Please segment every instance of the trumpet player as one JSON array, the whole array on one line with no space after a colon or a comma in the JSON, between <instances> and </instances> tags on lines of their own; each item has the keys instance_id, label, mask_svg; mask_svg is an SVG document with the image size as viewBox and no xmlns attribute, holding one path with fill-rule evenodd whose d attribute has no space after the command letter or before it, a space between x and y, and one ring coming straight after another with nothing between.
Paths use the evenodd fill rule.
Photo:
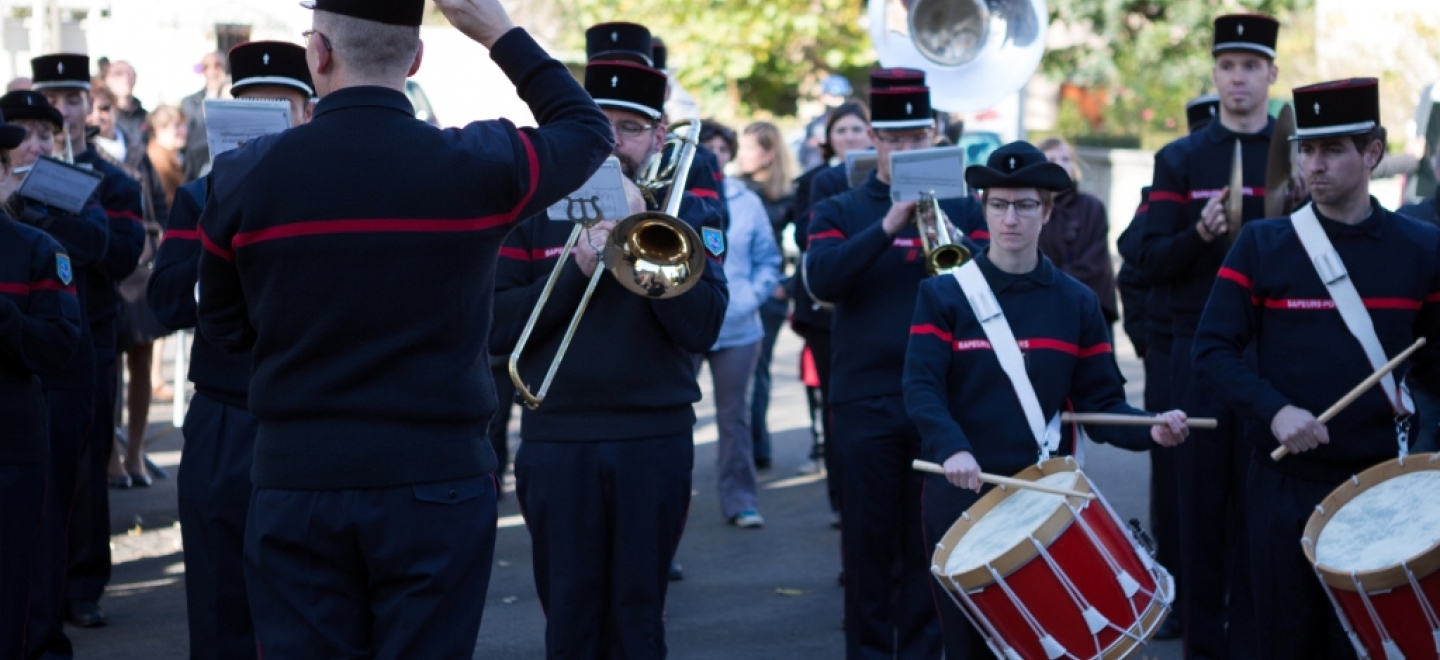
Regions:
<instances>
[{"instance_id":1,"label":"trumpet player","mask_svg":"<svg viewBox=\"0 0 1440 660\"><path fill-rule=\"evenodd\" d=\"M905 410L902 392L903 363L917 288L927 274L927 261L914 220L918 204L890 202L890 153L929 148L935 141L935 124L922 71L882 68L871 73L869 136L876 149L879 167L863 185L816 205L811 221L803 273L809 290L817 299L834 303L830 433L843 464L842 541L845 588L846 657L851 660L886 657L927 658L940 656L940 638L931 591L927 549L922 547L920 497L923 480L909 465L919 456L920 436ZM940 202L939 208L977 244L986 242L979 202L968 197Z\"/></svg>"},{"instance_id":2,"label":"trumpet player","mask_svg":"<svg viewBox=\"0 0 1440 660\"><path fill-rule=\"evenodd\" d=\"M675 297L652 299L636 295L603 272L576 330L569 360L560 363L550 394L537 408L522 411L521 442L515 461L517 493L531 538L536 589L546 612L546 657L558 659L612 657L656 659L666 656L663 612L671 561L680 540L690 499L693 458L694 403L701 398L695 355L705 353L718 339L729 296L721 264L725 246L719 209L683 189L685 172L678 166L667 187L684 196L678 218L703 236L704 272L694 287ZM532 310L541 305L530 343L536 349L517 361L519 375L529 387L540 383L592 276L603 266L601 251L618 219L604 218L581 234L571 257L559 260L573 226L539 215L523 223L507 238L496 273L494 353L511 352ZM662 158L668 123L664 111L666 74L637 61L598 58L587 63L584 86L609 119L618 158L627 180L638 177L652 159ZM649 54L648 32L616 48ZM561 269L549 299L541 294L553 270ZM633 213L645 208L630 183ZM614 30L619 42L640 33ZM653 196L668 201L667 189Z\"/></svg>"}]
</instances>

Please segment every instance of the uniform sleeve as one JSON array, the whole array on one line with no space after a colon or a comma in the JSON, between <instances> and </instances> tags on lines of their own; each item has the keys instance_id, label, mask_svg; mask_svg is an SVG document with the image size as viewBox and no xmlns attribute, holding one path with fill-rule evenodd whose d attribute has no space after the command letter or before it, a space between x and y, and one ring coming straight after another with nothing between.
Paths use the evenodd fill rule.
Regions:
<instances>
[{"instance_id":1,"label":"uniform sleeve","mask_svg":"<svg viewBox=\"0 0 1440 660\"><path fill-rule=\"evenodd\" d=\"M1081 310L1080 340L1070 388L1070 403L1076 411L1144 415L1148 413L1131 406L1125 401L1124 380L1117 365L1106 322L1097 299L1092 292L1085 289ZM1134 451L1146 451L1154 446L1148 426L1118 426L1097 425L1085 427L1088 435L1094 440Z\"/></svg>"},{"instance_id":2,"label":"uniform sleeve","mask_svg":"<svg viewBox=\"0 0 1440 660\"><path fill-rule=\"evenodd\" d=\"M107 217L110 236L110 244L105 256L97 265L99 272L117 281L126 277L134 271L144 250L146 235L143 217L142 191L140 185L117 168L111 167L105 173L107 181L100 189L100 202Z\"/></svg>"},{"instance_id":3,"label":"uniform sleeve","mask_svg":"<svg viewBox=\"0 0 1440 660\"><path fill-rule=\"evenodd\" d=\"M1424 337L1427 341L1427 345L1416 353L1412 361L1410 376L1418 385L1433 394L1440 393L1440 248L1431 257L1431 263L1435 270L1427 285L1427 293L1419 313L1416 318L1413 332L1415 337ZM1428 420L1426 424L1432 423L1436 420Z\"/></svg>"},{"instance_id":4,"label":"uniform sleeve","mask_svg":"<svg viewBox=\"0 0 1440 660\"><path fill-rule=\"evenodd\" d=\"M903 371L903 388L906 411L921 435L920 458L940 464L959 451L972 451L970 442L949 409L948 377L953 355L953 316L941 300L939 289L942 285L955 286L952 278L931 278L921 283L912 322Z\"/></svg>"},{"instance_id":5,"label":"uniform sleeve","mask_svg":"<svg viewBox=\"0 0 1440 660\"><path fill-rule=\"evenodd\" d=\"M544 235L542 229L549 220L543 213L524 222L508 236L501 250L496 272L496 291L489 351L494 355L508 354L513 351L528 319L537 305L552 269L538 266L539 253L548 246L535 237ZM563 328L576 310L588 281L572 256L556 264L562 271L534 329L534 337L544 336Z\"/></svg>"},{"instance_id":6,"label":"uniform sleeve","mask_svg":"<svg viewBox=\"0 0 1440 660\"><path fill-rule=\"evenodd\" d=\"M241 278L235 262L236 256L231 243L241 220L239 203L228 195L216 194L225 189L227 169L225 165L249 151L245 149L220 155L209 176L207 201L200 217L198 234L203 248L198 269L199 295L197 317L199 331L211 342L223 350L234 352L248 351L253 345L257 335L248 314Z\"/></svg>"},{"instance_id":7,"label":"uniform sleeve","mask_svg":"<svg viewBox=\"0 0 1440 660\"><path fill-rule=\"evenodd\" d=\"M841 176L826 176L831 170L822 170L810 184L809 199L812 208L822 202L846 191L848 184L848 179L843 175L844 169L840 168Z\"/></svg>"},{"instance_id":8,"label":"uniform sleeve","mask_svg":"<svg viewBox=\"0 0 1440 660\"><path fill-rule=\"evenodd\" d=\"M197 184L188 184L177 191L157 254L154 268L147 284L146 301L160 322L172 330L195 327L197 320L196 285L202 248L197 228L203 200L197 200L192 192Z\"/></svg>"},{"instance_id":9,"label":"uniform sleeve","mask_svg":"<svg viewBox=\"0 0 1440 660\"><path fill-rule=\"evenodd\" d=\"M697 149L685 185L685 191L691 194L702 204L712 207L711 212L718 213L721 218L720 228L727 231L731 220L728 202L722 192L723 176L720 171L717 159L712 152L702 146Z\"/></svg>"},{"instance_id":10,"label":"uniform sleeve","mask_svg":"<svg viewBox=\"0 0 1440 660\"><path fill-rule=\"evenodd\" d=\"M703 353L713 346L722 327L729 298L728 288L721 261L707 250L706 255L706 267L700 281L691 289L682 295L667 299L651 300L650 304L661 326L675 343L691 353ZM686 194L680 210L680 218L698 228L721 229L723 219L713 205L706 205L692 195Z\"/></svg>"},{"instance_id":11,"label":"uniform sleeve","mask_svg":"<svg viewBox=\"0 0 1440 660\"><path fill-rule=\"evenodd\" d=\"M878 220L853 236L847 236L842 228L843 210L837 200L831 199L817 205L810 227L808 248L803 265L803 275L810 292L820 301L833 302L844 298L847 292L856 285L867 270L893 243Z\"/></svg>"},{"instance_id":12,"label":"uniform sleeve","mask_svg":"<svg viewBox=\"0 0 1440 660\"><path fill-rule=\"evenodd\" d=\"M10 300L0 297L0 354L34 374L44 374L59 370L70 360L77 346L80 335L81 312L74 285L65 283L60 277L59 264L68 258L56 241L41 235L31 250L29 294L25 299L23 308Z\"/></svg>"},{"instance_id":13,"label":"uniform sleeve","mask_svg":"<svg viewBox=\"0 0 1440 660\"><path fill-rule=\"evenodd\" d=\"M75 271L88 270L105 257L110 242L110 233L103 209L94 199L78 214L72 214L46 207L19 197L22 205L19 220L23 223L43 231L59 242L63 250L69 255Z\"/></svg>"},{"instance_id":14,"label":"uniform sleeve","mask_svg":"<svg viewBox=\"0 0 1440 660\"><path fill-rule=\"evenodd\" d=\"M515 85L518 96L526 102L539 127L518 129L507 121L501 120L511 144L513 162L518 164L518 187L513 189L514 206L509 213L511 221L518 221L542 211L583 185L611 153L614 143L609 121L566 68L546 53L525 30L516 27L500 38L491 49L491 57ZM467 146L480 153L490 151L495 140L494 122L476 122L458 132Z\"/></svg>"},{"instance_id":15,"label":"uniform sleeve","mask_svg":"<svg viewBox=\"0 0 1440 660\"><path fill-rule=\"evenodd\" d=\"M1142 192L1142 202L1130 224L1121 234L1117 242L1117 249L1123 260L1116 281L1122 308L1122 328L1135 348L1137 355L1143 357L1149 351L1145 323L1146 311L1145 307L1150 288L1149 282L1135 265L1138 258L1139 242L1147 214L1149 188Z\"/></svg>"},{"instance_id":16,"label":"uniform sleeve","mask_svg":"<svg viewBox=\"0 0 1440 660\"><path fill-rule=\"evenodd\" d=\"M1216 384L1212 391L1227 405L1267 424L1290 401L1245 363L1243 353L1257 333L1259 323L1258 302L1253 282L1259 266L1257 239L1252 226L1245 225L1219 271L1197 329L1194 345L1194 359L1197 370Z\"/></svg>"},{"instance_id":17,"label":"uniform sleeve","mask_svg":"<svg viewBox=\"0 0 1440 660\"><path fill-rule=\"evenodd\" d=\"M1182 170L1183 153L1168 146L1156 154L1153 183L1150 194L1148 214L1141 242L1138 266L1153 284L1167 284L1189 270L1193 263L1211 245L1202 238L1189 217L1188 208L1189 182Z\"/></svg>"}]
</instances>

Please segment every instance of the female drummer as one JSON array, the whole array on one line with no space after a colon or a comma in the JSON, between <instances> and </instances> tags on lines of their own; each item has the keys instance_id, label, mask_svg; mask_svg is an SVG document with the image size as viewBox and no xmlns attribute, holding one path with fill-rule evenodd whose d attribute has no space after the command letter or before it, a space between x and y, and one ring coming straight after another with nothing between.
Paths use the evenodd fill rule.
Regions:
<instances>
[{"instance_id":1,"label":"female drummer","mask_svg":"<svg viewBox=\"0 0 1440 660\"><path fill-rule=\"evenodd\" d=\"M1105 320L1094 292L1057 269L1038 250L1039 235L1050 215L1055 194L1072 186L1069 175L1028 142L1014 142L991 153L987 164L968 167L965 178L971 187L983 190L982 203L992 242L974 261L1021 350L1029 384L1011 382L956 277L944 274L921 283L904 366L905 407L922 435L921 459L943 464L946 474L928 476L923 495L924 534L932 548L966 509L979 498L981 471L1009 475L1036 463L1041 451L1016 390L1031 386L1045 421L1063 410L1149 415L1125 403L1122 379L1114 359ZM1131 450L1178 445L1188 433L1183 411L1164 412L1165 424L1151 427L1096 427L1090 437ZM991 658L983 640L949 598L936 593L947 658ZM1061 443L1048 453L1070 454L1069 443Z\"/></svg>"}]
</instances>

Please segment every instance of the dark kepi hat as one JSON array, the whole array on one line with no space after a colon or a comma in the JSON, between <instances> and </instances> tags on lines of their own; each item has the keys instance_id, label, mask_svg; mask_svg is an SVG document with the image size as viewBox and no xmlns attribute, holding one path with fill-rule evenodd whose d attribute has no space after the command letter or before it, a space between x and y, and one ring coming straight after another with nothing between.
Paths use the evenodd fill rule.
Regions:
<instances>
[{"instance_id":1,"label":"dark kepi hat","mask_svg":"<svg viewBox=\"0 0 1440 660\"><path fill-rule=\"evenodd\" d=\"M929 89L924 84L924 72L910 69L880 69L871 72L871 92L870 96L871 128L878 130L903 130L932 127L935 119L931 110Z\"/></svg>"},{"instance_id":2,"label":"dark kepi hat","mask_svg":"<svg viewBox=\"0 0 1440 660\"><path fill-rule=\"evenodd\" d=\"M652 64L657 70L665 71L668 61L668 50L665 44L661 38L652 36Z\"/></svg>"},{"instance_id":3,"label":"dark kepi hat","mask_svg":"<svg viewBox=\"0 0 1440 660\"><path fill-rule=\"evenodd\" d=\"M324 11L380 23L400 26L417 27L422 23L425 5L424 0L303 0L300 5L308 9Z\"/></svg>"},{"instance_id":4,"label":"dark kepi hat","mask_svg":"<svg viewBox=\"0 0 1440 660\"><path fill-rule=\"evenodd\" d=\"M47 121L53 125L58 132L63 126L64 122L63 115L49 103L45 96L38 92L27 90L20 90L7 93L0 97L0 110L8 121L29 120Z\"/></svg>"},{"instance_id":5,"label":"dark kepi hat","mask_svg":"<svg viewBox=\"0 0 1440 660\"><path fill-rule=\"evenodd\" d=\"M24 141L26 134L26 128L6 123L3 111L0 111L0 149L7 150L13 149L17 147Z\"/></svg>"},{"instance_id":6,"label":"dark kepi hat","mask_svg":"<svg viewBox=\"0 0 1440 660\"><path fill-rule=\"evenodd\" d=\"M56 89L75 89L90 90L90 59L86 54L50 54L31 59L33 90Z\"/></svg>"},{"instance_id":7,"label":"dark kepi hat","mask_svg":"<svg viewBox=\"0 0 1440 660\"><path fill-rule=\"evenodd\" d=\"M587 61L603 60L612 61L632 61L653 67L653 41L649 29L642 25L624 22L609 22L595 25L586 30L586 53Z\"/></svg>"},{"instance_id":8,"label":"dark kepi hat","mask_svg":"<svg viewBox=\"0 0 1440 660\"><path fill-rule=\"evenodd\" d=\"M1357 78L1328 82L1292 89L1295 114L1295 133L1290 140L1302 140L1366 134L1380 125L1380 112L1378 82L1377 78Z\"/></svg>"},{"instance_id":9,"label":"dark kepi hat","mask_svg":"<svg viewBox=\"0 0 1440 660\"><path fill-rule=\"evenodd\" d=\"M1016 141L1003 146L991 153L986 165L973 165L966 168L965 179L968 185L977 189L1008 188L1032 188L1055 191L1067 190L1073 186L1073 182L1064 168L1048 161L1045 155L1036 147L1028 142Z\"/></svg>"},{"instance_id":10,"label":"dark kepi hat","mask_svg":"<svg viewBox=\"0 0 1440 660\"><path fill-rule=\"evenodd\" d=\"M586 65L584 86L598 106L628 110L657 120L663 113L668 77L662 72L648 66L626 61L596 60Z\"/></svg>"},{"instance_id":11,"label":"dark kepi hat","mask_svg":"<svg viewBox=\"0 0 1440 660\"><path fill-rule=\"evenodd\" d=\"M1256 14L1233 14L1217 17L1214 22L1214 43L1211 54L1216 55L1230 51L1246 51L1263 55L1273 61L1277 55L1275 49L1278 35L1279 23L1272 17Z\"/></svg>"},{"instance_id":12,"label":"dark kepi hat","mask_svg":"<svg viewBox=\"0 0 1440 660\"><path fill-rule=\"evenodd\" d=\"M315 94L306 58L306 49L293 43L270 41L245 42L232 48L228 55L232 76L231 94L238 97L247 87L266 85L286 86L301 91L309 97Z\"/></svg>"},{"instance_id":13,"label":"dark kepi hat","mask_svg":"<svg viewBox=\"0 0 1440 660\"><path fill-rule=\"evenodd\" d=\"M1193 133L1206 127L1219 116L1219 97L1215 94L1207 94L1193 98L1186 103L1186 111L1188 132Z\"/></svg>"}]
</instances>

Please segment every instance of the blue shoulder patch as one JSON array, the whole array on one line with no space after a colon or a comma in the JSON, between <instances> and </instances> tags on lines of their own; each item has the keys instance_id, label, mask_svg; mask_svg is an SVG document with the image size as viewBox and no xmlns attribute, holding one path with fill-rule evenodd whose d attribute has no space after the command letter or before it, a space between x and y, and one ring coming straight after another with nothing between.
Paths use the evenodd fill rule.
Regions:
<instances>
[{"instance_id":1,"label":"blue shoulder patch","mask_svg":"<svg viewBox=\"0 0 1440 660\"><path fill-rule=\"evenodd\" d=\"M69 286L73 279L73 272L70 259L67 254L60 253L56 253L56 268L58 277L64 285Z\"/></svg>"},{"instance_id":2,"label":"blue shoulder patch","mask_svg":"<svg viewBox=\"0 0 1440 660\"><path fill-rule=\"evenodd\" d=\"M707 250L716 257L721 256L725 250L725 241L723 232L717 228L709 227L702 227L702 240Z\"/></svg>"}]
</instances>

